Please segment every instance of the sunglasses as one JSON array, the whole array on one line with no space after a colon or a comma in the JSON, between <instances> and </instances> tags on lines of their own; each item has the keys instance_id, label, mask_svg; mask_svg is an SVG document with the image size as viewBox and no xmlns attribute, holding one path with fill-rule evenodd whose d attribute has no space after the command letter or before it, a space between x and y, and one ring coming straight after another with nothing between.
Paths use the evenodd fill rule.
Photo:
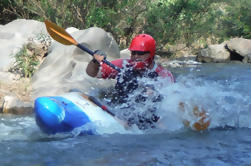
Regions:
<instances>
[{"instance_id":1,"label":"sunglasses","mask_svg":"<svg viewBox=\"0 0 251 166\"><path fill-rule=\"evenodd\" d=\"M144 55L151 52L147 51L131 51L131 55Z\"/></svg>"}]
</instances>

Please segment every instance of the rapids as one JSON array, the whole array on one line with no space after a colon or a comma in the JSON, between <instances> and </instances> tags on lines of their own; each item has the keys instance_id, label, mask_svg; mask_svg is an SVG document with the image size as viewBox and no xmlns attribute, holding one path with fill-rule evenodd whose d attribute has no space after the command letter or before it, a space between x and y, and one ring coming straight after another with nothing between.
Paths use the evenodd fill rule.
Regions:
<instances>
[{"instance_id":1,"label":"rapids","mask_svg":"<svg viewBox=\"0 0 251 166\"><path fill-rule=\"evenodd\" d=\"M94 165L105 166L129 165L132 166L147 165L151 166L184 165L219 165L223 166L236 165L251 165L251 120L251 64L205 64L192 68L188 68L172 69L176 79L176 83L158 87L158 91L164 96L163 100L157 104L149 102L145 105L140 107L136 107L137 112L150 106L155 104L158 109L157 113L161 116L158 129L154 129L148 130L143 134L136 131L132 134L124 134L116 133L107 135L79 135L75 133L51 135L46 135L42 133L36 125L33 115L28 116L6 115L0 115L0 166L54 166L58 165L63 166L90 166ZM209 128L205 131L197 132L183 125L182 121L184 118L193 121L193 117L190 116L189 112L195 105L206 110L211 120ZM179 103L184 102L186 113L179 112Z\"/></svg>"}]
</instances>

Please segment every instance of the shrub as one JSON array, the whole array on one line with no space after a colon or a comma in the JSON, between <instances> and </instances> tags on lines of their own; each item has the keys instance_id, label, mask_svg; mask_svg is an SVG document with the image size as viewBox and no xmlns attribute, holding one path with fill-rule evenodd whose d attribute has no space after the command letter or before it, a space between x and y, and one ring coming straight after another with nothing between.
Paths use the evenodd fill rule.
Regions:
<instances>
[{"instance_id":1,"label":"shrub","mask_svg":"<svg viewBox=\"0 0 251 166\"><path fill-rule=\"evenodd\" d=\"M31 78L36 69L36 67L39 63L39 60L36 55L28 50L28 46L26 45L24 45L17 54L14 55L15 59L15 62L13 66L9 71L15 73L15 74L19 74L21 77L30 78Z\"/></svg>"}]
</instances>

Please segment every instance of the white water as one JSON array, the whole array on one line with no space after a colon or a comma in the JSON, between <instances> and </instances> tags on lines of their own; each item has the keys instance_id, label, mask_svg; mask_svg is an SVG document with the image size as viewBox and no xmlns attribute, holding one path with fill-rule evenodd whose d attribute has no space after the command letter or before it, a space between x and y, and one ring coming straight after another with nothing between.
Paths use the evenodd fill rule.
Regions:
<instances>
[{"instance_id":1,"label":"white water","mask_svg":"<svg viewBox=\"0 0 251 166\"><path fill-rule=\"evenodd\" d=\"M159 113L162 117L162 130L156 129L146 134L116 134L97 136L77 136L73 133L64 135L49 136L42 133L36 125L33 116L22 116L0 115L0 166L11 166L15 165L24 166L34 165L49 166L61 165L82 166L99 165L103 166L128 165L132 166L145 165L163 166L170 165L225 165L229 166L244 165L251 165L251 156L250 152L251 148L251 124L250 120L251 116L251 65L237 65L233 64L227 65L212 65L208 64L197 68L176 69L173 71L177 79L175 84L166 86L159 91L166 97L159 105ZM185 103L185 109L189 111L196 105L205 109L209 114L211 119L211 123L208 130L203 132L196 132L185 127L182 122L183 115L179 114L178 105L181 101ZM187 118L192 118L187 115Z\"/></svg>"},{"instance_id":2,"label":"white water","mask_svg":"<svg viewBox=\"0 0 251 166\"><path fill-rule=\"evenodd\" d=\"M211 122L209 129L212 128L229 126L238 128L239 127L244 127L251 128L251 122L250 120L251 116L251 104L250 100L251 94L250 95L251 90L250 86L247 84L251 78L245 77L243 77L243 82L235 82L237 76L232 75L227 78L222 77L221 80L213 78L207 79L196 76L191 74L184 76L179 76L177 79L177 83L168 87L161 89L162 94L166 96L165 100L161 104L161 115L166 118L166 120L168 128L177 129L181 126L177 119L180 119L180 112L178 106L180 102L184 102L186 107L184 108L188 111L192 111L194 106L198 106L200 108L204 108L208 112ZM170 121L175 121L174 125L168 123Z\"/></svg>"}]
</instances>

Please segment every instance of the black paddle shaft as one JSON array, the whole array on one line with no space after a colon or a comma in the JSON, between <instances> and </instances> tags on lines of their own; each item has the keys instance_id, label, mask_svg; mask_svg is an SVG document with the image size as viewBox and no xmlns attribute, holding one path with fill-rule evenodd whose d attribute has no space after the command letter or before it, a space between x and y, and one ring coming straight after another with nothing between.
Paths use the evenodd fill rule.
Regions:
<instances>
[{"instance_id":1,"label":"black paddle shaft","mask_svg":"<svg viewBox=\"0 0 251 166\"><path fill-rule=\"evenodd\" d=\"M94 103L105 111L109 114L113 116L114 118L115 116L115 114L111 111L104 105L101 104L96 98L92 96L88 96L88 99Z\"/></svg>"},{"instance_id":2,"label":"black paddle shaft","mask_svg":"<svg viewBox=\"0 0 251 166\"><path fill-rule=\"evenodd\" d=\"M111 67L117 71L119 72L122 70L110 62L105 59L104 58L103 63L104 63ZM80 44L77 44L77 48L78 47L88 53L93 56L94 54L94 52L86 47Z\"/></svg>"}]
</instances>

